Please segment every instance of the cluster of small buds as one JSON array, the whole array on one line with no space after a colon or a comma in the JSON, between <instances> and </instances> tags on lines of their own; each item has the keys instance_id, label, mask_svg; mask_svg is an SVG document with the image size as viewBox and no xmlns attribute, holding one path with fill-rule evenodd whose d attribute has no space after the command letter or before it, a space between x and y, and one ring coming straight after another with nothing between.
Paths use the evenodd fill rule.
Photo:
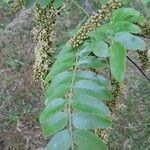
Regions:
<instances>
[{"instance_id":1,"label":"cluster of small buds","mask_svg":"<svg viewBox=\"0 0 150 150\"><path fill-rule=\"evenodd\" d=\"M142 71L143 70L146 70L148 67L149 60L148 55L148 50L144 50L146 51L137 51L139 58L141 66Z\"/></svg>"},{"instance_id":2,"label":"cluster of small buds","mask_svg":"<svg viewBox=\"0 0 150 150\"><path fill-rule=\"evenodd\" d=\"M149 59L148 54L148 50L144 50L146 51L137 51L139 58L141 66L142 71L143 70L146 70L148 67ZM145 37L150 36L150 22L147 21L142 24L138 24L138 26L141 28L142 32L138 35L144 36Z\"/></svg>"},{"instance_id":3,"label":"cluster of small buds","mask_svg":"<svg viewBox=\"0 0 150 150\"><path fill-rule=\"evenodd\" d=\"M117 9L121 7L122 5L121 1L119 0L111 0L111 1L106 4L107 5L102 6L101 10L97 11L99 12L93 16L91 16L86 24L80 28L80 29L77 33L77 34L73 36L69 42L72 48L76 48L80 46L88 37L88 33L97 29L103 22L107 21L110 17L112 12Z\"/></svg>"},{"instance_id":4,"label":"cluster of small buds","mask_svg":"<svg viewBox=\"0 0 150 150\"><path fill-rule=\"evenodd\" d=\"M95 134L96 134L104 141L102 142L108 143L108 138L109 134L108 133L110 132L111 128L106 128L108 129L97 129L95 130Z\"/></svg>"},{"instance_id":5,"label":"cluster of small buds","mask_svg":"<svg viewBox=\"0 0 150 150\"><path fill-rule=\"evenodd\" d=\"M112 91L113 99L107 103L107 105L111 111L115 109L117 106L117 97L119 96L120 92L120 85L118 81L117 82L114 78L112 79L111 80Z\"/></svg>"},{"instance_id":6,"label":"cluster of small buds","mask_svg":"<svg viewBox=\"0 0 150 150\"><path fill-rule=\"evenodd\" d=\"M150 22L146 21L144 23L140 24L138 23L137 25L141 28L142 32L138 35L143 35L145 37L146 36L150 36Z\"/></svg>"},{"instance_id":7,"label":"cluster of small buds","mask_svg":"<svg viewBox=\"0 0 150 150\"><path fill-rule=\"evenodd\" d=\"M43 84L43 81L47 74L48 70L48 69L52 63L53 48L52 35L54 25L57 19L57 14L55 10L49 5L44 9L41 8L39 2L38 4L37 2L35 11L36 25L34 29L33 28L34 37L38 37L37 36L39 37L34 40L36 40L35 51L35 56L34 73L34 79L37 80L41 80Z\"/></svg>"},{"instance_id":8,"label":"cluster of small buds","mask_svg":"<svg viewBox=\"0 0 150 150\"><path fill-rule=\"evenodd\" d=\"M23 8L24 4L24 0L15 0L13 7L13 12L16 13L18 12Z\"/></svg>"}]
</instances>

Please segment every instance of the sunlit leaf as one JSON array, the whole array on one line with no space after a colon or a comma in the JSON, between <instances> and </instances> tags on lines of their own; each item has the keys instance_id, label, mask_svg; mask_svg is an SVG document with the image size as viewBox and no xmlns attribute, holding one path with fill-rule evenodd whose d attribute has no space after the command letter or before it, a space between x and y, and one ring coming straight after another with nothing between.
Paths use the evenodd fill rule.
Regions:
<instances>
[{"instance_id":1,"label":"sunlit leaf","mask_svg":"<svg viewBox=\"0 0 150 150\"><path fill-rule=\"evenodd\" d=\"M127 32L120 32L116 34L113 39L115 40L113 41L120 42L126 49L135 51L138 50L145 50L146 46L145 42L139 37L133 35Z\"/></svg>"},{"instance_id":2,"label":"sunlit leaf","mask_svg":"<svg viewBox=\"0 0 150 150\"><path fill-rule=\"evenodd\" d=\"M110 115L110 112L107 106L102 102L96 98L85 94L79 94L81 95L76 95L74 98L73 108L79 110L79 111L88 112L92 114L103 115L101 116L106 116Z\"/></svg>"},{"instance_id":3,"label":"sunlit leaf","mask_svg":"<svg viewBox=\"0 0 150 150\"><path fill-rule=\"evenodd\" d=\"M70 146L71 146L71 142L69 132L68 130L64 130L59 132L50 140L50 141L46 147L45 150L60 150L61 147L61 150L69 150Z\"/></svg>"},{"instance_id":4,"label":"sunlit leaf","mask_svg":"<svg viewBox=\"0 0 150 150\"><path fill-rule=\"evenodd\" d=\"M113 43L110 48L110 66L111 72L113 76L116 80L120 82L122 81L124 77L125 67L126 54L126 50L120 43L116 42L117 43Z\"/></svg>"},{"instance_id":5,"label":"sunlit leaf","mask_svg":"<svg viewBox=\"0 0 150 150\"><path fill-rule=\"evenodd\" d=\"M73 133L74 140L76 145L77 145L78 148L76 149L81 150L108 150L108 147L107 146L98 136L91 132L83 130L75 130Z\"/></svg>"},{"instance_id":6,"label":"sunlit leaf","mask_svg":"<svg viewBox=\"0 0 150 150\"><path fill-rule=\"evenodd\" d=\"M59 112L53 116L46 121L42 124L43 132L46 137L52 135L56 133L65 127L68 121L68 117L67 113L63 112Z\"/></svg>"},{"instance_id":7,"label":"sunlit leaf","mask_svg":"<svg viewBox=\"0 0 150 150\"><path fill-rule=\"evenodd\" d=\"M50 102L43 111L40 116L40 123L42 123L52 116L53 114L59 111L63 108L64 108L65 105L67 101L63 100L65 99L59 98L57 99L55 99Z\"/></svg>"},{"instance_id":8,"label":"sunlit leaf","mask_svg":"<svg viewBox=\"0 0 150 150\"><path fill-rule=\"evenodd\" d=\"M80 129L94 129L99 128L103 129L111 126L112 124L110 120L105 117L102 116L89 113L81 112L74 112L72 115L72 123L75 128Z\"/></svg>"}]
</instances>

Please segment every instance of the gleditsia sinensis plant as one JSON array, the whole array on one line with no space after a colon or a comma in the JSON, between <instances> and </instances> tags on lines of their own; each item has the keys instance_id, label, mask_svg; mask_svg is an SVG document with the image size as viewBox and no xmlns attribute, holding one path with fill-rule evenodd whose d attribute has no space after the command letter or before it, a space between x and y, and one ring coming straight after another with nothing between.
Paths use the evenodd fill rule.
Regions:
<instances>
[{"instance_id":1,"label":"gleditsia sinensis plant","mask_svg":"<svg viewBox=\"0 0 150 150\"><path fill-rule=\"evenodd\" d=\"M99 129L106 129L112 126L110 109L112 110L111 100L114 100L113 95L116 99L116 95L112 94L111 82L103 76L98 74L96 70L97 70L105 66L110 69L112 77L112 84L116 84L118 86L114 90L119 90L118 84L123 81L126 63L126 58L128 51L144 51L146 46L142 39L136 35L140 33L142 29L136 24L144 22L144 18L135 10L131 8L126 8L122 6L122 2L118 0L111 0L103 6L95 15L90 17L86 23L79 30L62 48L57 56L55 61L44 78L44 83L47 87L45 91L46 97L45 104L45 108L40 116L40 121L45 137L52 137L45 149L49 150L107 150L108 148L106 142L99 137L95 131ZM47 8L50 4L56 10L62 6L64 0L39 0L39 3L43 9ZM35 0L26 0L26 7L30 7L34 4Z\"/></svg>"}]
</instances>

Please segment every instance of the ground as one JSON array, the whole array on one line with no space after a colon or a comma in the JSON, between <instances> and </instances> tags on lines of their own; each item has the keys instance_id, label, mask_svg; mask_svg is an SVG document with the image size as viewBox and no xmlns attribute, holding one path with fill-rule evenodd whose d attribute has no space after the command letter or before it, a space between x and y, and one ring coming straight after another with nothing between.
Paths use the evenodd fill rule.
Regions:
<instances>
[{"instance_id":1,"label":"ground","mask_svg":"<svg viewBox=\"0 0 150 150\"><path fill-rule=\"evenodd\" d=\"M33 71L32 67L34 60L33 51L31 51L33 40L31 31L34 24L32 13L30 10L26 11L13 15L0 7L0 54L1 52L0 59L0 150L38 150L42 149L47 142L44 138L38 121L38 117L43 107L44 94L39 82L35 82L32 77ZM118 99L119 106L113 115L114 120L114 124L110 132L109 139L109 144L110 150L150 150L150 101L149 103L150 95L150 84L134 66L129 62L128 62L125 80L122 86L122 91ZM66 30L71 23L68 16L64 30ZM136 55L131 54L135 62L139 63ZM150 67L146 72L147 75L150 75ZM75 18L76 20L79 18Z\"/></svg>"}]
</instances>

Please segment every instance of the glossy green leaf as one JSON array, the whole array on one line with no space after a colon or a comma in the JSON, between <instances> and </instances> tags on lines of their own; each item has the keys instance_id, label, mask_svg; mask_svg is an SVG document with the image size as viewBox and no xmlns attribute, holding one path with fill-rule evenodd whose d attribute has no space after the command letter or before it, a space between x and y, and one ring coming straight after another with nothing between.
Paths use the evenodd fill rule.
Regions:
<instances>
[{"instance_id":1,"label":"glossy green leaf","mask_svg":"<svg viewBox=\"0 0 150 150\"><path fill-rule=\"evenodd\" d=\"M53 7L56 9L58 9L63 5L64 1L65 0L55 0L53 3Z\"/></svg>"},{"instance_id":2,"label":"glossy green leaf","mask_svg":"<svg viewBox=\"0 0 150 150\"><path fill-rule=\"evenodd\" d=\"M70 146L71 146L71 142L69 132L68 130L63 130L59 132L58 132L51 140L47 145L45 149L46 150L60 150L61 147L61 150L69 150Z\"/></svg>"},{"instance_id":3,"label":"glossy green leaf","mask_svg":"<svg viewBox=\"0 0 150 150\"><path fill-rule=\"evenodd\" d=\"M50 0L39 0L41 7L44 8L49 4Z\"/></svg>"},{"instance_id":4,"label":"glossy green leaf","mask_svg":"<svg viewBox=\"0 0 150 150\"><path fill-rule=\"evenodd\" d=\"M59 112L53 116L43 123L42 126L43 132L46 137L47 137L56 133L65 127L68 121L68 116L66 112Z\"/></svg>"},{"instance_id":5,"label":"glossy green leaf","mask_svg":"<svg viewBox=\"0 0 150 150\"><path fill-rule=\"evenodd\" d=\"M47 93L49 93L52 89L56 88L61 84L69 82L71 82L73 74L71 71L65 71L55 76L55 78L53 79L51 84L47 87L46 92Z\"/></svg>"},{"instance_id":6,"label":"glossy green leaf","mask_svg":"<svg viewBox=\"0 0 150 150\"><path fill-rule=\"evenodd\" d=\"M79 54L80 57L87 56L89 53L90 55L91 50L89 46L84 47L81 51L80 49Z\"/></svg>"},{"instance_id":7,"label":"glossy green leaf","mask_svg":"<svg viewBox=\"0 0 150 150\"><path fill-rule=\"evenodd\" d=\"M141 29L136 25L135 25L132 23L125 21L119 21L121 22L117 22L113 24L112 25L112 29L113 33L124 32L139 33L141 32Z\"/></svg>"},{"instance_id":8,"label":"glossy green leaf","mask_svg":"<svg viewBox=\"0 0 150 150\"><path fill-rule=\"evenodd\" d=\"M31 8L34 4L36 0L25 0L25 7L27 8Z\"/></svg>"},{"instance_id":9,"label":"glossy green leaf","mask_svg":"<svg viewBox=\"0 0 150 150\"><path fill-rule=\"evenodd\" d=\"M114 23L118 21L122 21L125 20L123 21L134 22L140 22L144 20L143 16L142 15L141 16L139 12L131 8L121 8L117 10L116 10L113 15L112 19Z\"/></svg>"},{"instance_id":10,"label":"glossy green leaf","mask_svg":"<svg viewBox=\"0 0 150 150\"><path fill-rule=\"evenodd\" d=\"M57 87L52 89L46 93L47 95L46 96L48 97L45 102L45 106L46 105L51 101L56 98L64 97L67 92L69 91L70 87L70 83L66 83L62 84Z\"/></svg>"},{"instance_id":11,"label":"glossy green leaf","mask_svg":"<svg viewBox=\"0 0 150 150\"><path fill-rule=\"evenodd\" d=\"M78 79L82 80L86 79L87 80L92 80L106 87L110 86L110 83L107 79L100 75L95 74L94 72L88 71L81 71L76 74L76 78L80 78Z\"/></svg>"},{"instance_id":12,"label":"glossy green leaf","mask_svg":"<svg viewBox=\"0 0 150 150\"><path fill-rule=\"evenodd\" d=\"M110 66L111 72L114 78L119 82L121 82L122 81L124 77L125 67L126 54L126 50L120 43L116 42L117 43L113 43L110 48L110 55L111 53L110 62Z\"/></svg>"},{"instance_id":13,"label":"glossy green leaf","mask_svg":"<svg viewBox=\"0 0 150 150\"><path fill-rule=\"evenodd\" d=\"M88 95L82 94L78 94L80 95L76 95L74 98L73 108L78 110L80 111L87 112L93 114L101 115L102 116L106 116L110 115L110 112L107 106L102 102L96 98Z\"/></svg>"},{"instance_id":14,"label":"glossy green leaf","mask_svg":"<svg viewBox=\"0 0 150 150\"><path fill-rule=\"evenodd\" d=\"M126 49L135 51L138 50L145 50L146 46L145 42L139 37L133 35L127 32L119 32L121 33L117 33L114 37L113 39L115 40L113 41L120 42Z\"/></svg>"},{"instance_id":15,"label":"glossy green leaf","mask_svg":"<svg viewBox=\"0 0 150 150\"><path fill-rule=\"evenodd\" d=\"M81 92L88 95L93 96L99 99L106 100L110 100L112 98L112 94L111 93L108 89L101 85L93 81L87 80L80 80L82 81L77 81L74 86L75 92L76 93L80 94Z\"/></svg>"},{"instance_id":16,"label":"glossy green leaf","mask_svg":"<svg viewBox=\"0 0 150 150\"><path fill-rule=\"evenodd\" d=\"M100 40L105 41L107 37L107 35L111 33L110 26L108 22L107 24L103 25L99 28L96 30L89 33L88 32L89 37L93 38L97 40Z\"/></svg>"},{"instance_id":17,"label":"glossy green leaf","mask_svg":"<svg viewBox=\"0 0 150 150\"><path fill-rule=\"evenodd\" d=\"M99 68L105 66L107 62L105 62L107 61L103 59L99 59L93 56L84 56L86 57L82 57L79 61L77 65L82 68Z\"/></svg>"},{"instance_id":18,"label":"glossy green leaf","mask_svg":"<svg viewBox=\"0 0 150 150\"><path fill-rule=\"evenodd\" d=\"M69 44L65 44L62 49L58 54L57 57L61 57L67 53L73 52L73 50L70 46Z\"/></svg>"},{"instance_id":19,"label":"glossy green leaf","mask_svg":"<svg viewBox=\"0 0 150 150\"><path fill-rule=\"evenodd\" d=\"M73 133L74 141L77 146L77 150L108 150L108 148L106 144L96 135L93 133L89 131L81 130L75 130Z\"/></svg>"},{"instance_id":20,"label":"glossy green leaf","mask_svg":"<svg viewBox=\"0 0 150 150\"><path fill-rule=\"evenodd\" d=\"M47 83L51 80L58 74L70 69L73 67L74 63L73 61L69 62L62 63L54 67L52 66L51 70L50 71L46 77L45 79L45 83Z\"/></svg>"},{"instance_id":21,"label":"glossy green leaf","mask_svg":"<svg viewBox=\"0 0 150 150\"><path fill-rule=\"evenodd\" d=\"M75 58L75 56L73 52L71 52L63 54L63 58L62 56L57 56L57 60L55 62L53 66L59 65L61 63L68 62L72 62Z\"/></svg>"},{"instance_id":22,"label":"glossy green leaf","mask_svg":"<svg viewBox=\"0 0 150 150\"><path fill-rule=\"evenodd\" d=\"M109 50L108 46L104 41L100 40L98 40L92 39L90 43L90 47L93 52L96 56L105 58L109 56Z\"/></svg>"},{"instance_id":23,"label":"glossy green leaf","mask_svg":"<svg viewBox=\"0 0 150 150\"><path fill-rule=\"evenodd\" d=\"M40 116L40 123L42 123L52 116L53 114L59 111L64 108L67 102L68 101L63 100L65 99L59 98L57 99L55 99L50 102L43 111Z\"/></svg>"},{"instance_id":24,"label":"glossy green leaf","mask_svg":"<svg viewBox=\"0 0 150 150\"><path fill-rule=\"evenodd\" d=\"M74 112L72 115L72 123L75 128L80 129L94 129L99 128L103 129L111 126L112 124L110 120L102 116L89 113L81 112Z\"/></svg>"}]
</instances>

